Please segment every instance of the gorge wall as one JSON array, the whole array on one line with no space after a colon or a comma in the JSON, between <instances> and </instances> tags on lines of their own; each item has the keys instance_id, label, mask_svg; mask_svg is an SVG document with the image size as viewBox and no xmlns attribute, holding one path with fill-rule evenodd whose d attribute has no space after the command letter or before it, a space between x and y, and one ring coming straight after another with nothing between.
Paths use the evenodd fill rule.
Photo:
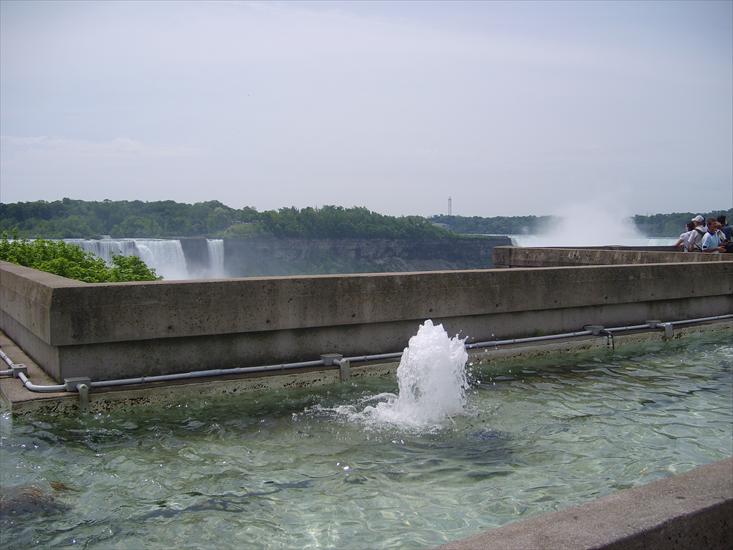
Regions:
<instances>
[{"instance_id":1,"label":"gorge wall","mask_svg":"<svg viewBox=\"0 0 733 550\"><path fill-rule=\"evenodd\" d=\"M230 277L308 274L425 271L485 268L492 267L492 251L495 246L512 245L509 237L499 237L421 240L399 239L308 239L259 237L246 239L223 239L223 272ZM190 238L181 240L188 271L193 277L202 276L209 272L212 263L210 243L205 239Z\"/></svg>"}]
</instances>

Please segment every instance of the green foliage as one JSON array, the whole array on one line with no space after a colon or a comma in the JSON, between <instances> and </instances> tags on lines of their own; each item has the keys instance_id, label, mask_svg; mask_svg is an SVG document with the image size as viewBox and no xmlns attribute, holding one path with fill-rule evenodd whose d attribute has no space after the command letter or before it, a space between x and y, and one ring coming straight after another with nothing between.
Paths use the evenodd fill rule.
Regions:
<instances>
[{"instance_id":1,"label":"green foliage","mask_svg":"<svg viewBox=\"0 0 733 550\"><path fill-rule=\"evenodd\" d=\"M143 281L157 280L163 278L157 276L154 269L148 267L143 260L135 256L122 256L116 255L112 257L112 266L109 270L109 282L116 282Z\"/></svg>"},{"instance_id":2,"label":"green foliage","mask_svg":"<svg viewBox=\"0 0 733 550\"><path fill-rule=\"evenodd\" d=\"M410 239L441 238L452 237L451 233L432 224L424 218L416 216L400 217L387 216L372 212L362 207L345 208L337 206L325 206L321 209L307 208L302 209L290 208L283 208L277 211L266 211L261 214L259 223L264 233L278 237L321 238L377 238Z\"/></svg>"},{"instance_id":3,"label":"green foliage","mask_svg":"<svg viewBox=\"0 0 733 550\"><path fill-rule=\"evenodd\" d=\"M148 281L159 279L154 270L149 268L143 261L136 257L115 256L111 267L106 265L104 260L82 250L79 246L63 242L40 239L31 241L26 239L11 240L4 236L0 240L0 260L7 261L65 277L91 283L107 282Z\"/></svg>"},{"instance_id":4,"label":"green foliage","mask_svg":"<svg viewBox=\"0 0 733 550\"><path fill-rule=\"evenodd\" d=\"M362 207L346 208L335 206L325 206L321 208L282 208L276 211L259 212L250 206L235 210L217 201L184 204L171 201L85 201L67 199L51 202L42 201L0 204L0 232L17 230L19 236L34 238L92 238L102 236L125 237L173 238L194 236L243 238L259 235L301 238L407 238L412 239L455 238L457 234L510 234L537 233L554 218L549 216L471 217L437 215L427 219L415 216L397 217L381 215ZM648 216L635 216L634 220L641 233L651 236L677 236L694 214L689 212ZM726 212L701 213L706 217ZM728 218L733 217L733 210L728 210Z\"/></svg>"},{"instance_id":5,"label":"green foliage","mask_svg":"<svg viewBox=\"0 0 733 550\"><path fill-rule=\"evenodd\" d=\"M212 201L194 204L182 204L171 201L144 202L140 201L84 201L65 198L60 201L49 202L41 201L0 204L0 232L16 230L20 236L34 238L93 238L105 235L116 237L140 237L167 238L191 236L210 236L240 221L250 221L252 209L247 207L239 211L228 207L217 201Z\"/></svg>"},{"instance_id":6,"label":"green foliage","mask_svg":"<svg viewBox=\"0 0 733 550\"><path fill-rule=\"evenodd\" d=\"M441 215L431 216L430 221L457 233L466 234L504 235L511 234L533 234L537 233L552 220L552 216L520 216L506 217L502 216L494 217L469 217Z\"/></svg>"},{"instance_id":7,"label":"green foliage","mask_svg":"<svg viewBox=\"0 0 733 550\"><path fill-rule=\"evenodd\" d=\"M694 213L690 212L666 214L657 214L645 216L641 215L634 216L633 220L639 230L650 237L676 237L686 230L685 226L695 215L700 214L705 218L714 217L725 215L729 224L733 223L733 209L703 213Z\"/></svg>"},{"instance_id":8,"label":"green foliage","mask_svg":"<svg viewBox=\"0 0 733 550\"><path fill-rule=\"evenodd\" d=\"M442 238L452 236L449 232L434 225L424 218L415 216L395 217L381 215L360 207L350 208L327 206L320 208L283 208L277 211L259 212L250 206L237 210L216 201L197 203L192 205L166 201L149 202L133 201L112 201L92 202L65 199L54 202L41 201L22 203L0 204L0 231L17 230L22 237L53 238L91 238L107 235L114 237L130 237L169 238L193 236L245 237L257 235L270 235L278 237L315 238Z\"/></svg>"},{"instance_id":9,"label":"green foliage","mask_svg":"<svg viewBox=\"0 0 733 550\"><path fill-rule=\"evenodd\" d=\"M248 238L262 234L263 230L261 224L251 223L236 223L227 228L226 230L219 233L215 236L221 237L234 238Z\"/></svg>"}]
</instances>

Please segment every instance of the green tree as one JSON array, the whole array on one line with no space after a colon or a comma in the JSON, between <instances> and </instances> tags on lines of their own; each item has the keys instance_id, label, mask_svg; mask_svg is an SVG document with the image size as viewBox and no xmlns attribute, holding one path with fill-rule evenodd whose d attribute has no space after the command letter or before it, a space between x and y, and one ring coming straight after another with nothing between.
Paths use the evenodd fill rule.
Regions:
<instances>
[{"instance_id":1,"label":"green tree","mask_svg":"<svg viewBox=\"0 0 733 550\"><path fill-rule=\"evenodd\" d=\"M161 279L140 258L117 256L113 258L113 265L108 267L102 259L82 250L79 246L63 242L40 239L31 241L26 239L11 240L5 234L0 241L0 260L6 261L62 276L90 283L134 281L149 281Z\"/></svg>"}]
</instances>

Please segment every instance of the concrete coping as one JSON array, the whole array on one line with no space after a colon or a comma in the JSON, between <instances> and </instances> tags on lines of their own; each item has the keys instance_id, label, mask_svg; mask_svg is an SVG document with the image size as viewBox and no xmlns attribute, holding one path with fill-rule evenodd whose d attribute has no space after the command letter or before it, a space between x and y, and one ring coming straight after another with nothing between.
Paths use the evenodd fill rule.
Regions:
<instances>
[{"instance_id":1,"label":"concrete coping","mask_svg":"<svg viewBox=\"0 0 733 550\"><path fill-rule=\"evenodd\" d=\"M647 550L652 549L721 549L733 547L733 457L697 468L687 473L618 492L582 505L520 521L442 546L441 550L509 550L550 549L578 550L583 549Z\"/></svg>"}]
</instances>

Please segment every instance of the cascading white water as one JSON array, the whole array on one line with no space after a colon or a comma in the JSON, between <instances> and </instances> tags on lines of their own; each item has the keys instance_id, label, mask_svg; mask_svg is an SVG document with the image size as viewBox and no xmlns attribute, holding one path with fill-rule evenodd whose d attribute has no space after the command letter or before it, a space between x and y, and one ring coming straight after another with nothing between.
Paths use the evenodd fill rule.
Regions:
<instances>
[{"instance_id":1,"label":"cascading white water","mask_svg":"<svg viewBox=\"0 0 733 550\"><path fill-rule=\"evenodd\" d=\"M213 277L225 277L224 260L224 241L221 239L207 239L207 248L209 260L209 265L208 276Z\"/></svg>"},{"instance_id":2,"label":"cascading white water","mask_svg":"<svg viewBox=\"0 0 733 550\"><path fill-rule=\"evenodd\" d=\"M408 347L403 352L397 372L399 394L382 394L369 398L365 401L381 400L374 405L368 405L360 412L353 406L336 407L335 412L352 420L363 422L368 425L390 425L409 428L426 429L439 427L446 419L464 412L468 382L465 368L468 356L464 346L464 340L457 337L450 338L442 325L434 325L430 319L420 326L416 335L410 338Z\"/></svg>"},{"instance_id":3,"label":"cascading white water","mask_svg":"<svg viewBox=\"0 0 733 550\"><path fill-rule=\"evenodd\" d=\"M157 274L162 276L166 279L185 279L189 278L186 262L182 246L179 240L149 239L150 240L135 239L135 243L139 251L139 256L150 267L154 268Z\"/></svg>"},{"instance_id":4,"label":"cascading white water","mask_svg":"<svg viewBox=\"0 0 733 550\"><path fill-rule=\"evenodd\" d=\"M103 239L99 240L91 239L64 239L65 242L78 245L85 251L93 254L101 258L109 264L112 262L112 257L116 255L128 256L132 255L139 256L134 239Z\"/></svg>"},{"instance_id":5,"label":"cascading white water","mask_svg":"<svg viewBox=\"0 0 733 550\"><path fill-rule=\"evenodd\" d=\"M110 263L114 255L133 256L139 257L150 267L155 269L157 274L167 279L185 279L190 278L182 246L179 240L151 239L63 239L68 243L77 245L87 252L92 253Z\"/></svg>"}]
</instances>

